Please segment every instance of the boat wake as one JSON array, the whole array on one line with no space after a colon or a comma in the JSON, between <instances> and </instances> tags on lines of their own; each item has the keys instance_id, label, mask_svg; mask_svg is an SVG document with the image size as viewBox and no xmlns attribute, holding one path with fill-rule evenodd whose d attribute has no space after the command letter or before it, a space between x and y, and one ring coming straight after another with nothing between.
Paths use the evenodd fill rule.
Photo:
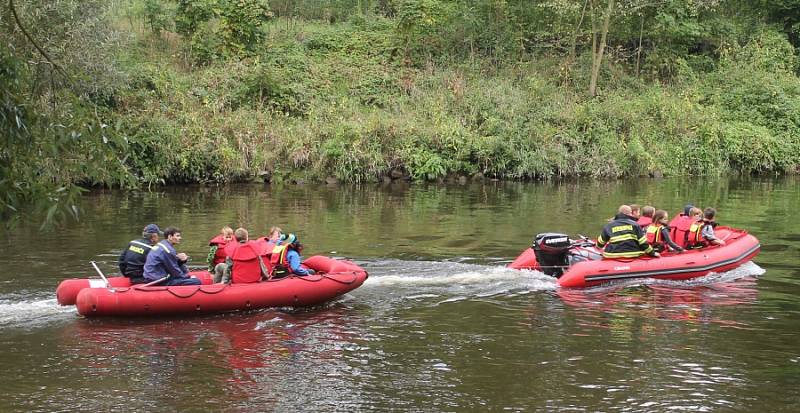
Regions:
<instances>
[{"instance_id":1,"label":"boat wake","mask_svg":"<svg viewBox=\"0 0 800 413\"><path fill-rule=\"evenodd\" d=\"M73 317L76 311L74 306L60 306L57 302L55 298L29 298L25 299L16 294L7 296L0 296L0 328L21 328L36 327L44 324L48 324L57 318L64 318Z\"/></svg>"}]
</instances>

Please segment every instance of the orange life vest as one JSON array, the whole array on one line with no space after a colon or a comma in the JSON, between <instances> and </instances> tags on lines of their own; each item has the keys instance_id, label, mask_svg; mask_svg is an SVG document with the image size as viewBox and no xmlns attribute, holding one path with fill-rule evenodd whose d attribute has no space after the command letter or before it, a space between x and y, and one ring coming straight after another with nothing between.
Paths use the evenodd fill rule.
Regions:
<instances>
[{"instance_id":1,"label":"orange life vest","mask_svg":"<svg viewBox=\"0 0 800 413\"><path fill-rule=\"evenodd\" d=\"M223 263L227 257L226 250L226 246L228 242L220 235L216 236L216 237L209 241L209 246L217 246L214 257L212 262L215 267L218 263Z\"/></svg>"},{"instance_id":2,"label":"orange life vest","mask_svg":"<svg viewBox=\"0 0 800 413\"><path fill-rule=\"evenodd\" d=\"M702 233L703 229L706 225L710 225L710 223L704 220L692 223L688 232L687 247L702 248L700 247L709 246L709 242L703 237Z\"/></svg>"},{"instance_id":3,"label":"orange life vest","mask_svg":"<svg viewBox=\"0 0 800 413\"><path fill-rule=\"evenodd\" d=\"M237 243L230 256L233 262L233 265L231 273L232 283L252 283L259 282L265 274L266 267L262 269L264 252L259 242L249 241L243 244Z\"/></svg>"},{"instance_id":4,"label":"orange life vest","mask_svg":"<svg viewBox=\"0 0 800 413\"><path fill-rule=\"evenodd\" d=\"M648 226L646 234L648 243L656 249L663 248L663 241L662 237L661 230L664 226L663 224L652 224Z\"/></svg>"},{"instance_id":5,"label":"orange life vest","mask_svg":"<svg viewBox=\"0 0 800 413\"><path fill-rule=\"evenodd\" d=\"M271 272L271 276L276 277L281 277L286 276L292 273L291 267L287 259L288 250L288 245L276 245L272 251L272 254L270 258Z\"/></svg>"},{"instance_id":6,"label":"orange life vest","mask_svg":"<svg viewBox=\"0 0 800 413\"><path fill-rule=\"evenodd\" d=\"M674 243L683 248L687 247L688 232L693 222L694 222L691 217L683 214L681 214L674 218L669 224L671 230L670 237Z\"/></svg>"}]
</instances>

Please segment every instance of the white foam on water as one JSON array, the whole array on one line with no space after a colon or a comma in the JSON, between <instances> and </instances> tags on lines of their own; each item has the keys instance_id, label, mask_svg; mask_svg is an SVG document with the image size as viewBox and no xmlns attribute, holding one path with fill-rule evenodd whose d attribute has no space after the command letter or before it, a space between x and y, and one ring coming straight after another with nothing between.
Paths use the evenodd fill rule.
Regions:
<instances>
[{"instance_id":1,"label":"white foam on water","mask_svg":"<svg viewBox=\"0 0 800 413\"><path fill-rule=\"evenodd\" d=\"M60 306L55 298L50 299L34 300L24 300L20 301L0 299L0 328L17 327L25 327L36 326L48 323L56 319L60 319L67 315L73 315L77 312L74 306Z\"/></svg>"}]
</instances>

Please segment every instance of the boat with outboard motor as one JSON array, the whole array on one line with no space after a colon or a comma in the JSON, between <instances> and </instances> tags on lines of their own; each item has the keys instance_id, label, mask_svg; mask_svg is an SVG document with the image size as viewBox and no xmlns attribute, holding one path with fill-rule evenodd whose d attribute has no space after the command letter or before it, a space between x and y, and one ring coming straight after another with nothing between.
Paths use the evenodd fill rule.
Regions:
<instances>
[{"instance_id":1,"label":"boat with outboard motor","mask_svg":"<svg viewBox=\"0 0 800 413\"><path fill-rule=\"evenodd\" d=\"M249 310L272 307L299 307L317 305L340 296L361 286L368 277L367 271L352 262L321 256L311 256L302 263L306 267L315 270L316 274L301 277L292 276L253 283L218 284L185 286L152 286L136 285L128 287L100 288L83 288L77 295L76 306L79 313L87 317L110 316L141 316L202 314Z\"/></svg>"},{"instance_id":2,"label":"boat with outboard motor","mask_svg":"<svg viewBox=\"0 0 800 413\"><path fill-rule=\"evenodd\" d=\"M731 270L750 260L760 252L760 243L754 236L741 229L720 226L715 229L716 236L726 242L723 246L715 245L697 249L691 249L681 253L667 252L662 253L660 258L645 256L634 259L602 259L602 250L596 247L594 242L585 237L581 237L577 240L570 239L568 235L555 233L543 233L536 236L532 246L526 250L509 265L510 268L537 270L558 278L560 287L581 288L596 286L614 281L651 278L665 280L684 280L704 276L712 272L722 272Z\"/></svg>"}]
</instances>

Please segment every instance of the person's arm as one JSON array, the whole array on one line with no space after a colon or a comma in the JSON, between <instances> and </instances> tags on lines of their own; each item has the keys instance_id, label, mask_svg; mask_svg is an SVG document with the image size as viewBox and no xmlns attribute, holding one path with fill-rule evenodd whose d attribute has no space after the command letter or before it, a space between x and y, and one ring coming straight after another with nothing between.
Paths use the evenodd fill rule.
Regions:
<instances>
[{"instance_id":1,"label":"person's arm","mask_svg":"<svg viewBox=\"0 0 800 413\"><path fill-rule=\"evenodd\" d=\"M125 255L128 249L127 245L122 251L118 259L118 265L120 272L120 274L124 275L125 273L126 268Z\"/></svg>"},{"instance_id":2,"label":"person's arm","mask_svg":"<svg viewBox=\"0 0 800 413\"><path fill-rule=\"evenodd\" d=\"M638 224L634 226L634 233L638 236L638 240L639 248L646 254L656 257L660 256L652 247L647 240L647 236Z\"/></svg>"},{"instance_id":3,"label":"person's arm","mask_svg":"<svg viewBox=\"0 0 800 413\"><path fill-rule=\"evenodd\" d=\"M669 227L664 227L660 228L661 233L661 237L664 241L672 250L682 252L684 251L684 249L676 244L672 241L670 235L669 236L670 231Z\"/></svg>"},{"instance_id":4,"label":"person's arm","mask_svg":"<svg viewBox=\"0 0 800 413\"><path fill-rule=\"evenodd\" d=\"M216 251L217 251L219 247L216 243L210 247L210 251L208 255L207 260L209 271L214 271L214 266L213 262L216 255Z\"/></svg>"},{"instance_id":5,"label":"person's arm","mask_svg":"<svg viewBox=\"0 0 800 413\"><path fill-rule=\"evenodd\" d=\"M294 274L302 276L311 274L310 272L301 266L301 261L299 253L295 251L290 251L287 255L287 259L289 262L291 269Z\"/></svg>"},{"instance_id":6,"label":"person's arm","mask_svg":"<svg viewBox=\"0 0 800 413\"><path fill-rule=\"evenodd\" d=\"M714 229L712 225L705 225L701 232L702 237L706 240L713 244L720 245L725 245L724 241L720 240L715 236Z\"/></svg>"}]
</instances>

